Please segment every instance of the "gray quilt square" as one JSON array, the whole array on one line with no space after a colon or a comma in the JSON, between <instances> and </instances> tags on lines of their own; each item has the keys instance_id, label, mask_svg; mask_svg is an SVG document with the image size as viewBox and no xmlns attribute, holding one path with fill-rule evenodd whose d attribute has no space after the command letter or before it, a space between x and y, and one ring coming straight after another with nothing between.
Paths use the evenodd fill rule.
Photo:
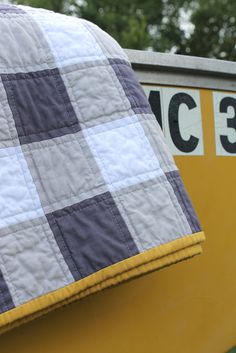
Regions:
<instances>
[{"instance_id":1,"label":"gray quilt square","mask_svg":"<svg viewBox=\"0 0 236 353\"><path fill-rule=\"evenodd\" d=\"M122 217L110 193L110 192L85 200L79 203L47 215L47 218L59 246L69 267L71 272L76 280L87 276L103 268L118 262L138 253L138 250Z\"/></svg>"},{"instance_id":2,"label":"gray quilt square","mask_svg":"<svg viewBox=\"0 0 236 353\"><path fill-rule=\"evenodd\" d=\"M61 69L62 76L73 106L80 122L82 128L90 127L95 125L99 122L102 123L120 118L122 113L130 109L130 104L119 81L117 79L113 70L107 61L94 61L66 67Z\"/></svg>"},{"instance_id":3,"label":"gray quilt square","mask_svg":"<svg viewBox=\"0 0 236 353\"><path fill-rule=\"evenodd\" d=\"M67 135L56 138L50 140L46 140L27 145L23 145L22 148L35 184L41 201L42 206L45 212L50 212L83 200L96 194L101 193L107 190L106 185L102 177L99 169L81 132L73 135Z\"/></svg>"},{"instance_id":4,"label":"gray quilt square","mask_svg":"<svg viewBox=\"0 0 236 353\"><path fill-rule=\"evenodd\" d=\"M151 108L148 101L143 89L139 83L131 66L127 61L120 59L109 59L110 64L114 70L118 79L121 84L130 103L132 108L135 113L152 113Z\"/></svg>"},{"instance_id":5,"label":"gray quilt square","mask_svg":"<svg viewBox=\"0 0 236 353\"><path fill-rule=\"evenodd\" d=\"M56 242L54 236L45 216L39 218L27 221L1 229L0 230L0 266L4 280L10 292L13 301L16 307L32 299L67 285L73 282L73 278ZM0 289L4 290L4 295L7 294L1 282L1 273L0 276Z\"/></svg>"},{"instance_id":6,"label":"gray quilt square","mask_svg":"<svg viewBox=\"0 0 236 353\"><path fill-rule=\"evenodd\" d=\"M43 140L67 134L76 132L80 130L79 122L75 114L58 69L45 70L23 74L22 73L6 75L2 75L3 83L7 94L10 107L11 108L16 127L21 144Z\"/></svg>"},{"instance_id":7,"label":"gray quilt square","mask_svg":"<svg viewBox=\"0 0 236 353\"><path fill-rule=\"evenodd\" d=\"M186 218L180 206L171 186L164 175L163 176L141 183L119 191L113 196L120 211L129 229L132 236L136 243L138 248L141 252L171 241L175 239L192 233Z\"/></svg>"},{"instance_id":8,"label":"gray quilt square","mask_svg":"<svg viewBox=\"0 0 236 353\"><path fill-rule=\"evenodd\" d=\"M35 71L45 69L54 62L54 59L47 43L39 27L35 25L34 21L29 15L24 13L20 8L16 7L7 8L6 5L2 5L0 25L0 68L1 72L10 73Z\"/></svg>"}]
</instances>

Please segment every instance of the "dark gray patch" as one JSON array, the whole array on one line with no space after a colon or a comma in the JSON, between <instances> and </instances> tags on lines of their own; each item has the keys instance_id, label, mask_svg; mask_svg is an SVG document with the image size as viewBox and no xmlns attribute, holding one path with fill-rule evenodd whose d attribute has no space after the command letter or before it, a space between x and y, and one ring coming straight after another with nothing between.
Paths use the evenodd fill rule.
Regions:
<instances>
[{"instance_id":1,"label":"dark gray patch","mask_svg":"<svg viewBox=\"0 0 236 353\"><path fill-rule=\"evenodd\" d=\"M191 202L186 190L179 173L178 171L172 171L166 173L166 176L172 187L179 203L188 221L190 227L193 233L201 231L201 227L196 214L194 210Z\"/></svg>"},{"instance_id":2,"label":"dark gray patch","mask_svg":"<svg viewBox=\"0 0 236 353\"><path fill-rule=\"evenodd\" d=\"M11 295L2 273L0 269L0 313L2 313L14 308L15 306L11 296Z\"/></svg>"},{"instance_id":3,"label":"dark gray patch","mask_svg":"<svg viewBox=\"0 0 236 353\"><path fill-rule=\"evenodd\" d=\"M133 70L131 66L125 60L119 59L109 59L110 64L114 70L122 86L134 112L138 114L145 113L152 113L151 107L145 94L135 75Z\"/></svg>"},{"instance_id":4,"label":"dark gray patch","mask_svg":"<svg viewBox=\"0 0 236 353\"><path fill-rule=\"evenodd\" d=\"M16 127L21 144L39 141L49 139L71 133L74 133L80 130L79 123L72 106L62 79L58 69L53 69L28 73L6 74L1 75L4 86L7 94L8 100L15 122Z\"/></svg>"},{"instance_id":5,"label":"dark gray patch","mask_svg":"<svg viewBox=\"0 0 236 353\"><path fill-rule=\"evenodd\" d=\"M77 280L87 276L103 268L140 253L139 252L119 211L110 193L104 193L47 215L48 221L52 230L63 255L76 281Z\"/></svg>"}]
</instances>

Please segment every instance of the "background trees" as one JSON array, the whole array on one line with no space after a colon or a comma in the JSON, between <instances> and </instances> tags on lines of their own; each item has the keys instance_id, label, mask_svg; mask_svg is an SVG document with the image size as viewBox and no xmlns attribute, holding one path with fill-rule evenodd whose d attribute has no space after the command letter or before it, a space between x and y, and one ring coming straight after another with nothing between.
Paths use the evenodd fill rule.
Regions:
<instances>
[{"instance_id":1,"label":"background trees","mask_svg":"<svg viewBox=\"0 0 236 353\"><path fill-rule=\"evenodd\" d=\"M164 52L171 52L180 54L213 57L221 59L236 60L236 0L230 0L129 0L14 0L11 1L38 7L42 7L59 12L83 17L97 24L106 31L116 38L121 45L126 48L143 49L149 49Z\"/></svg>"}]
</instances>

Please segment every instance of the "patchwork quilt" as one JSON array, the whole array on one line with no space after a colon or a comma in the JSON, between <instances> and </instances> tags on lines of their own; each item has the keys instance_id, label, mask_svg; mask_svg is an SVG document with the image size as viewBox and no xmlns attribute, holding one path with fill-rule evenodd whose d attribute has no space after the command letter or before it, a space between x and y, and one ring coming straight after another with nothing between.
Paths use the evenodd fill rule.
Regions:
<instances>
[{"instance_id":1,"label":"patchwork quilt","mask_svg":"<svg viewBox=\"0 0 236 353\"><path fill-rule=\"evenodd\" d=\"M85 20L67 16L40 9L21 6L0 5L0 267L0 326L2 332L60 306L132 277L160 268L201 253L201 246L204 236L176 166L166 144L161 130L152 112L147 99L132 69L127 56L115 40L95 25Z\"/></svg>"}]
</instances>

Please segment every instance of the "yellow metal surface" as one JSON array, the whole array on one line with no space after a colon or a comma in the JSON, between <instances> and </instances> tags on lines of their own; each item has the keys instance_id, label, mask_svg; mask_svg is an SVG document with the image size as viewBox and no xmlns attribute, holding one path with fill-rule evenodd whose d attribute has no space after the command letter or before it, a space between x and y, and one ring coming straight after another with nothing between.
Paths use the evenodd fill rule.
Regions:
<instances>
[{"instance_id":1,"label":"yellow metal surface","mask_svg":"<svg viewBox=\"0 0 236 353\"><path fill-rule=\"evenodd\" d=\"M236 343L236 307L235 303L236 293L236 219L235 212L236 190L236 157L216 156L212 96L211 90L200 90L204 141L204 156L179 156L175 159L200 219L207 238L203 248L203 254L194 258L107 290L70 305L33 322L27 324L0 337L0 353L76 353L223 353Z\"/></svg>"}]
</instances>

